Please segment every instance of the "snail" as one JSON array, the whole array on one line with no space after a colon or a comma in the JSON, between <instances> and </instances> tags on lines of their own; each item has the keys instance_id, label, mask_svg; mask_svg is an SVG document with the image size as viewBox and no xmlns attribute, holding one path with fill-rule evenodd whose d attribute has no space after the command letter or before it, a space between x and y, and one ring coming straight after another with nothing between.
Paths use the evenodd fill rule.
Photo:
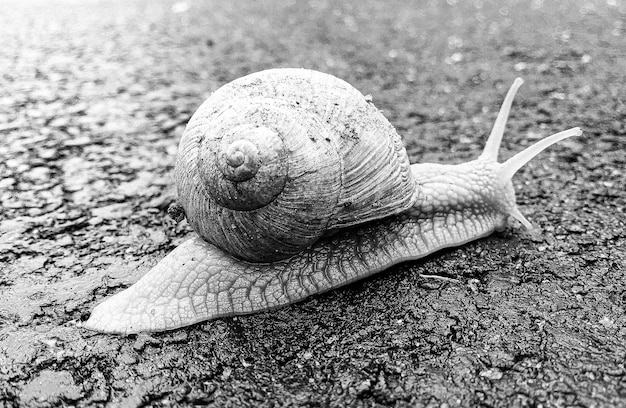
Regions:
<instances>
[{"instance_id":1,"label":"snail","mask_svg":"<svg viewBox=\"0 0 626 408\"><path fill-rule=\"evenodd\" d=\"M476 160L454 165L427 163L410 164L400 136L370 100L346 82L331 75L304 69L272 69L244 76L216 90L190 119L180 142L175 171L179 209L197 234L173 250L134 285L97 305L83 327L101 332L126 333L170 330L217 317L245 314L281 307L367 277L402 262L412 261L448 247L461 245L503 229L510 215L530 230L532 226L517 207L511 178L525 164L549 146L571 136L583 134L577 127L546 137L502 163L497 162L498 151L514 95L524 81L517 77L505 98L483 152Z\"/></svg>"}]
</instances>

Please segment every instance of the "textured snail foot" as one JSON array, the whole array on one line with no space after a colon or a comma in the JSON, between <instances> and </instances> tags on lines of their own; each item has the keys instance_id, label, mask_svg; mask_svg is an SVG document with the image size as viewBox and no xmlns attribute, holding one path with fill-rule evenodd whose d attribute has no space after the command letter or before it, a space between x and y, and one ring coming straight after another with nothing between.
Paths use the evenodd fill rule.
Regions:
<instances>
[{"instance_id":1,"label":"textured snail foot","mask_svg":"<svg viewBox=\"0 0 626 408\"><path fill-rule=\"evenodd\" d=\"M129 333L170 330L218 317L251 313L270 309L293 303L364 278L401 262L416 260L442 249L463 244L504 228L510 215L531 230L532 225L518 209L511 179L518 170L546 148L562 140L583 133L577 127L546 137L500 164L497 159L505 125L514 96L523 80L517 79L507 94L482 154L476 160L456 165L429 163L414 164L409 167L416 185L409 184L409 207L402 206L378 220L367 211L373 204L368 200L356 221L358 228L353 223L323 224L343 228L331 235L324 236L286 259L269 262L251 263L234 258L198 237L188 240L169 254L133 286L117 294L96 307L84 327L98 331L112 333ZM250 169L237 170L255 148L244 141L230 144L225 153L227 164L236 168L232 176L236 178L247 176ZM214 215L184 209L187 219L210 220L202 225L217 226ZM274 223L281 232L292 232L281 216L273 213L264 217ZM262 239L251 246L254 251L265 253L269 248L260 247L261 243L274 241L255 228ZM290 213L308 208L296 206L302 196L295 195L288 206ZM359 194L370 189L354 182L354 192ZM310 208L305 224L319 217ZM341 207L352 208L354 201L345 201ZM320 191L308 189L308 194L316 197ZM184 183L178 186L179 192L186 190ZM302 168L299 174L310 174L308 170ZM244 242L252 235L242 234ZM357 160L359 168L368 166ZM226 229L240 230L228 224ZM326 209L323 203L315 209ZM191 187L192 192L202 191ZM382 180L389 178L383 173Z\"/></svg>"},{"instance_id":2,"label":"textured snail foot","mask_svg":"<svg viewBox=\"0 0 626 408\"><path fill-rule=\"evenodd\" d=\"M101 332L127 334L145 331L153 332L173 329L188 325L214 317L232 314L227 310L219 310L220 302L207 302L207 296L220 293L226 287L230 287L237 279L235 275L237 268L231 268L232 264L240 262L228 256L224 252L196 237L184 242L164 258L136 283L129 288L109 298L95 307L89 319L83 324L85 328Z\"/></svg>"},{"instance_id":3,"label":"textured snail foot","mask_svg":"<svg viewBox=\"0 0 626 408\"><path fill-rule=\"evenodd\" d=\"M300 301L314 294L319 294L337 288L387 269L398 263L418 259L444 248L459 245L489 234L504 223L504 215L491 211L476 213L464 211L453 216L422 213L418 207L405 214L356 229L345 230L323 240L299 254L283 261L255 264L236 259L198 237L186 241L169 254L134 285L98 305L83 327L100 332L124 334L170 330L222 316L247 314L275 308Z\"/></svg>"}]
</instances>

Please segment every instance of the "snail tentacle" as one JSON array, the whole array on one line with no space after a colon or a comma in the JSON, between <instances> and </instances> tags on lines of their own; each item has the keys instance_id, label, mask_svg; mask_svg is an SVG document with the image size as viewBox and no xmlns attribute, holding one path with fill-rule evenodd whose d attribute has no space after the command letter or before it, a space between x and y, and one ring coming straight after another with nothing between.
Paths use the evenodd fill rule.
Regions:
<instances>
[{"instance_id":1,"label":"snail tentacle","mask_svg":"<svg viewBox=\"0 0 626 408\"><path fill-rule=\"evenodd\" d=\"M516 154L503 163L501 164L500 177L504 180L510 180L516 172L545 149L563 140L573 136L578 136L582 135L582 131L578 126L555 134L545 138L530 146L524 150Z\"/></svg>"},{"instance_id":2,"label":"snail tentacle","mask_svg":"<svg viewBox=\"0 0 626 408\"><path fill-rule=\"evenodd\" d=\"M497 161L499 151L501 142L514 98L519 89L524 82L523 79L518 77L514 81L508 92L502 104L491 132L485 145L481 158L491 161Z\"/></svg>"}]
</instances>

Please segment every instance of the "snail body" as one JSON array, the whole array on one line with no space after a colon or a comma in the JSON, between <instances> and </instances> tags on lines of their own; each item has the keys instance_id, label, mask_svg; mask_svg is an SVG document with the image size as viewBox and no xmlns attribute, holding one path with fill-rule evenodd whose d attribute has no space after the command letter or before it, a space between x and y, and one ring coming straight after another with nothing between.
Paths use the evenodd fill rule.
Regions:
<instances>
[{"instance_id":1,"label":"snail body","mask_svg":"<svg viewBox=\"0 0 626 408\"><path fill-rule=\"evenodd\" d=\"M513 97L523 81L516 79L505 99L483 153L476 160L456 165L425 163L410 164L403 146L393 127L365 96L343 81L329 75L302 69L276 69L258 72L234 81L217 90L192 117L181 140L176 168L179 201L187 219L198 235L177 247L135 284L97 306L84 326L97 331L123 333L169 330L216 317L250 313L279 307L353 282L402 262L418 259L444 248L460 245L504 228L510 215L530 229L531 225L517 208L511 179L515 172L545 148L568 137L582 134L577 127L543 139L501 164L496 159Z\"/></svg>"}]
</instances>

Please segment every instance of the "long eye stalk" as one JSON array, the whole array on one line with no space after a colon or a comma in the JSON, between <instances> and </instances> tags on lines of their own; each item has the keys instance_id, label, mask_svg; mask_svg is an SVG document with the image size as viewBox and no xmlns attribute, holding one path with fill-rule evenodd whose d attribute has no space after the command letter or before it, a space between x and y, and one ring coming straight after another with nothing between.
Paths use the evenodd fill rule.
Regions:
<instances>
[{"instance_id":1,"label":"long eye stalk","mask_svg":"<svg viewBox=\"0 0 626 408\"><path fill-rule=\"evenodd\" d=\"M501 142L510 111L513 100L518 90L524 81L518 77L514 81L503 102L493 127L480 158L489 161L497 161L499 151Z\"/></svg>"},{"instance_id":2,"label":"long eye stalk","mask_svg":"<svg viewBox=\"0 0 626 408\"><path fill-rule=\"evenodd\" d=\"M552 135L541 140L510 158L503 163L500 173L501 180L510 180L517 171L540 153L550 146L569 137L582 135L582 131L578 126Z\"/></svg>"}]
</instances>

